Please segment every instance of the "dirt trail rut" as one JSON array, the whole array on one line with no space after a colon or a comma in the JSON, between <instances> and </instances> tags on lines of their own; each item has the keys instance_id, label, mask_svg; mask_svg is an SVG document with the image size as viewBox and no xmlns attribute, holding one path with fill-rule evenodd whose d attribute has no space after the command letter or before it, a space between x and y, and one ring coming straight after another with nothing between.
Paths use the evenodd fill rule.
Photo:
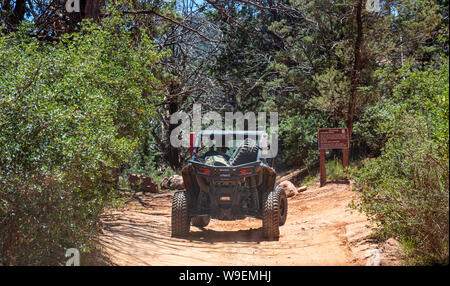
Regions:
<instances>
[{"instance_id":1,"label":"dirt trail rut","mask_svg":"<svg viewBox=\"0 0 450 286\"><path fill-rule=\"evenodd\" d=\"M365 226L367 221L365 216L347 207L356 194L349 184L340 184L330 183L321 188L317 185L310 185L308 190L288 200L288 217L285 225L280 228L281 235L279 241L264 241L261 231L262 221L254 219L248 219L230 222L214 220L205 228L201 229L191 226L191 234L186 239L170 238L171 193L141 196L139 201L133 201L125 210L108 213L104 218L104 231L101 241L111 261L118 265L289 265L365 265L375 244L367 238L370 232Z\"/></svg>"}]
</instances>

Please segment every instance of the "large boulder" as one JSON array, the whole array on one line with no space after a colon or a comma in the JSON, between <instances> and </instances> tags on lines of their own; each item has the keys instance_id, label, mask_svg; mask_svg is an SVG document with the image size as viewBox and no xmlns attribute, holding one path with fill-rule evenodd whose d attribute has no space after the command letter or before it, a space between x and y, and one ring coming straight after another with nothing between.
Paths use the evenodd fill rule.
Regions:
<instances>
[{"instance_id":1,"label":"large boulder","mask_svg":"<svg viewBox=\"0 0 450 286\"><path fill-rule=\"evenodd\" d=\"M162 189L178 190L182 190L186 188L185 187L183 179L181 175L174 175L169 178L165 178L161 181L160 185Z\"/></svg>"},{"instance_id":2,"label":"large boulder","mask_svg":"<svg viewBox=\"0 0 450 286\"><path fill-rule=\"evenodd\" d=\"M169 186L169 178L165 177L164 177L161 182L160 185L161 189L167 189L171 188Z\"/></svg>"},{"instance_id":3,"label":"large boulder","mask_svg":"<svg viewBox=\"0 0 450 286\"><path fill-rule=\"evenodd\" d=\"M141 191L144 193L148 192L153 193L158 193L159 191L158 184L150 177L145 176L137 174L131 174L128 176L128 180L132 189L136 191Z\"/></svg>"},{"instance_id":4,"label":"large boulder","mask_svg":"<svg viewBox=\"0 0 450 286\"><path fill-rule=\"evenodd\" d=\"M180 190L185 189L184 180L183 182L183 177L180 175L175 175L169 178L169 180L168 185L169 183L169 189L176 190Z\"/></svg>"},{"instance_id":5,"label":"large boulder","mask_svg":"<svg viewBox=\"0 0 450 286\"><path fill-rule=\"evenodd\" d=\"M278 186L284 189L286 193L287 197L292 197L298 194L297 189L293 183L289 181L285 180L286 181L282 181Z\"/></svg>"}]
</instances>

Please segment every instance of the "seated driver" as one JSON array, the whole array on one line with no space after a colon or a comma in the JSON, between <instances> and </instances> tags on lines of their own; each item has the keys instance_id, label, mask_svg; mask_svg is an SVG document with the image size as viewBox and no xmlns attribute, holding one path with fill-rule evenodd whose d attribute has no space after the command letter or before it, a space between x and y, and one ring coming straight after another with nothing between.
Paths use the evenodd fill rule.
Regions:
<instances>
[{"instance_id":1,"label":"seated driver","mask_svg":"<svg viewBox=\"0 0 450 286\"><path fill-rule=\"evenodd\" d=\"M215 148L214 146L211 146L209 151L204 155L205 161L205 163L210 165L217 166L229 166L229 165L228 161L229 157L226 153L227 149L226 147L219 147Z\"/></svg>"}]
</instances>

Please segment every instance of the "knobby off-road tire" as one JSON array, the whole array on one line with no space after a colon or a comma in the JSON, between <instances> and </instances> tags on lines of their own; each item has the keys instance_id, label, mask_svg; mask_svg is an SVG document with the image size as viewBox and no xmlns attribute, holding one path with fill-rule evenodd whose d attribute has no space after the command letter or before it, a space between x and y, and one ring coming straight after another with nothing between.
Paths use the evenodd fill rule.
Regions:
<instances>
[{"instance_id":1,"label":"knobby off-road tire","mask_svg":"<svg viewBox=\"0 0 450 286\"><path fill-rule=\"evenodd\" d=\"M279 226L285 223L287 215L287 202L286 195L283 189L277 188L273 191L264 193L263 208L263 233L264 237L270 240L278 240L280 234L279 230ZM283 211L283 215L281 215L280 211ZM284 203L284 209L282 208Z\"/></svg>"},{"instance_id":2,"label":"knobby off-road tire","mask_svg":"<svg viewBox=\"0 0 450 286\"><path fill-rule=\"evenodd\" d=\"M280 187L278 187L277 186L276 191L281 193L280 196L280 200L279 211L280 217L279 226L283 226L285 223L287 218L288 204L287 197L286 193L284 189Z\"/></svg>"},{"instance_id":3,"label":"knobby off-road tire","mask_svg":"<svg viewBox=\"0 0 450 286\"><path fill-rule=\"evenodd\" d=\"M192 221L192 225L201 228L205 227L209 224L210 220L210 217L202 216L203 217L198 217L192 218L191 223Z\"/></svg>"},{"instance_id":4,"label":"knobby off-road tire","mask_svg":"<svg viewBox=\"0 0 450 286\"><path fill-rule=\"evenodd\" d=\"M171 233L172 237L182 237L188 235L190 228L190 220L188 210L188 199L186 191L176 191L173 197L172 204L171 228Z\"/></svg>"}]
</instances>

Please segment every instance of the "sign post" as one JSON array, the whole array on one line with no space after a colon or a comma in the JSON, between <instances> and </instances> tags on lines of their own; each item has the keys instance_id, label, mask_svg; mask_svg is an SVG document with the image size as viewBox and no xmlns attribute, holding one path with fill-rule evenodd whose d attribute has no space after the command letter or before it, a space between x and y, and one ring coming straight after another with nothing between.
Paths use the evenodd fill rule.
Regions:
<instances>
[{"instance_id":1,"label":"sign post","mask_svg":"<svg viewBox=\"0 0 450 286\"><path fill-rule=\"evenodd\" d=\"M318 147L320 151L320 186L323 186L326 182L325 154L325 149L342 149L343 155L343 164L344 168L348 166L349 156L349 150L350 146L348 128L321 128L318 132Z\"/></svg>"},{"instance_id":2,"label":"sign post","mask_svg":"<svg viewBox=\"0 0 450 286\"><path fill-rule=\"evenodd\" d=\"M343 156L343 166L345 169L348 165L349 157L349 149L347 148L343 149L342 148Z\"/></svg>"}]
</instances>

